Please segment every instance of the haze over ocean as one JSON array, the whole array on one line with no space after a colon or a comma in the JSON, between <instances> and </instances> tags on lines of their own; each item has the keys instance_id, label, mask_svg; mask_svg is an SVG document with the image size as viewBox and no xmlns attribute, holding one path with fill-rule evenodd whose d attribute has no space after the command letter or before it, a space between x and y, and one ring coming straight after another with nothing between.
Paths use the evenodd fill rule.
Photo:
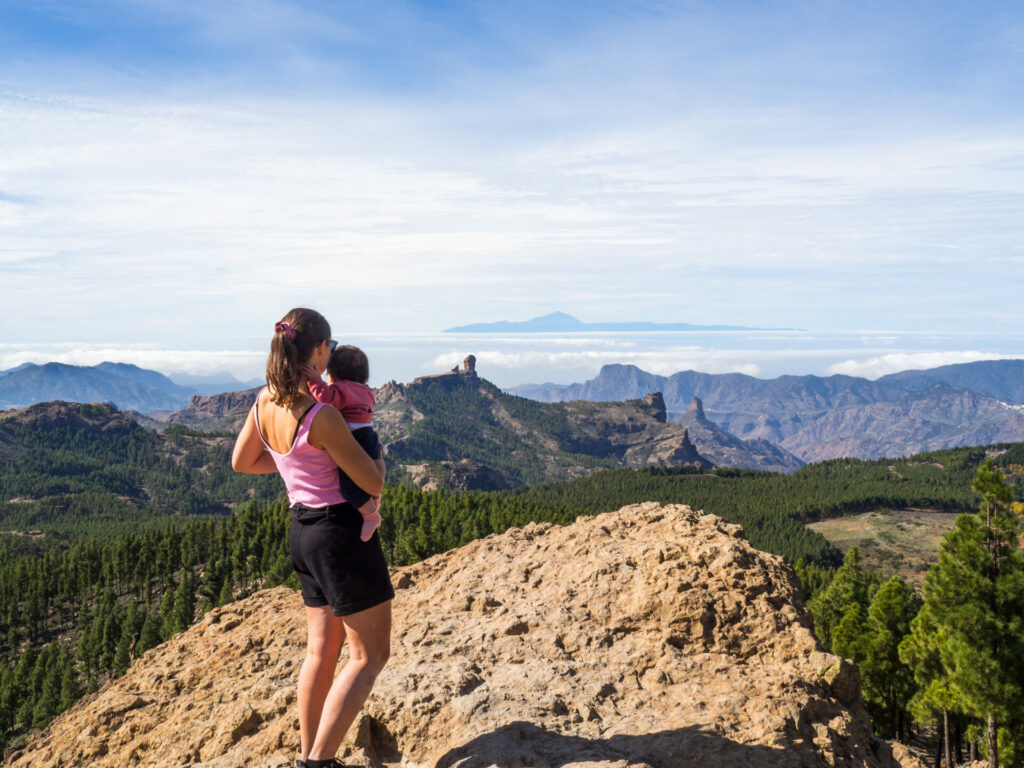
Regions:
<instances>
[{"instance_id":1,"label":"haze over ocean","mask_svg":"<svg viewBox=\"0 0 1024 768\"><path fill-rule=\"evenodd\" d=\"M650 2L380 3L297 0L197 3L184 0L6 1L0 9L0 369L26 361L131 362L161 370L258 376L273 323L292 305L313 306L328 315L338 336L368 347L376 383L432 372L473 351L484 374L501 384L586 379L605 362L627 362L655 372L739 370L760 375L843 372L868 375L995 356L1023 356L1024 176L1024 4L1007 2ZM807 332L448 338L440 329L473 322L526 319L558 309L588 321L641 321L802 328Z\"/></svg>"}]
</instances>

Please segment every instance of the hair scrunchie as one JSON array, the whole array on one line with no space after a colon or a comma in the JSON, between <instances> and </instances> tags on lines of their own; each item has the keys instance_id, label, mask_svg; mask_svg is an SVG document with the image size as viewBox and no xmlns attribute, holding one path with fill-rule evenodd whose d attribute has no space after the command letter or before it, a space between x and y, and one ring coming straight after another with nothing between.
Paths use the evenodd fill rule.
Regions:
<instances>
[{"instance_id":1,"label":"hair scrunchie","mask_svg":"<svg viewBox=\"0 0 1024 768\"><path fill-rule=\"evenodd\" d=\"M294 340L296 336L296 331L286 322L277 322L275 325L275 332L284 332L290 339Z\"/></svg>"}]
</instances>

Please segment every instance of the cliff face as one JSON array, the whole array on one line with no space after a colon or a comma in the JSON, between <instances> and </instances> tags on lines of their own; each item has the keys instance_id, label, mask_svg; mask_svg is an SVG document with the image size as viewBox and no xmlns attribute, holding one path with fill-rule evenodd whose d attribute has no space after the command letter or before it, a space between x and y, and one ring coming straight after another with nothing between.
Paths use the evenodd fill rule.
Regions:
<instances>
[{"instance_id":1,"label":"cliff face","mask_svg":"<svg viewBox=\"0 0 1024 768\"><path fill-rule=\"evenodd\" d=\"M239 431L260 389L258 388L236 392L229 392L206 396L193 396L187 407L170 415L167 422L172 424L180 423L190 427L207 431Z\"/></svg>"},{"instance_id":2,"label":"cliff face","mask_svg":"<svg viewBox=\"0 0 1024 768\"><path fill-rule=\"evenodd\" d=\"M673 766L856 766L888 768L897 764L887 746L874 741L859 698L857 669L817 648L789 569L777 558L751 549L736 527L684 507L642 504L561 527L534 525L493 536L395 572L393 654L343 750L349 766L544 766L662 768ZM199 624L135 661L126 674L65 712L10 761L18 768L60 766L286 766L298 754L295 685L306 635L300 596L281 586L211 612Z\"/></svg>"}]
</instances>

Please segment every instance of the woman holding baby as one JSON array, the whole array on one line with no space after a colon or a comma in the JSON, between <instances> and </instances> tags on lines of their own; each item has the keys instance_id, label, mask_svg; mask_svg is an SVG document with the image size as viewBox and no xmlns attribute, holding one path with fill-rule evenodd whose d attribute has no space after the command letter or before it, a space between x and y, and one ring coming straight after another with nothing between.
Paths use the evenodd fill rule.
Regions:
<instances>
[{"instance_id":1,"label":"woman holding baby","mask_svg":"<svg viewBox=\"0 0 1024 768\"><path fill-rule=\"evenodd\" d=\"M394 594L376 528L380 521L376 510L384 479L384 465L378 454L373 458L355 438L342 412L314 399L309 383L320 392L320 376L326 370L337 345L325 317L310 309L296 308L275 325L267 367L267 387L261 391L237 439L232 458L234 471L249 473L280 472L286 486L291 510L289 541L291 559L300 582L308 629L307 650L298 678L298 702L301 748L297 768L342 765L333 757L370 692L390 653L391 603ZM358 510L343 493L338 468L363 492ZM343 643L349 642L349 661L335 678L334 673Z\"/></svg>"}]
</instances>

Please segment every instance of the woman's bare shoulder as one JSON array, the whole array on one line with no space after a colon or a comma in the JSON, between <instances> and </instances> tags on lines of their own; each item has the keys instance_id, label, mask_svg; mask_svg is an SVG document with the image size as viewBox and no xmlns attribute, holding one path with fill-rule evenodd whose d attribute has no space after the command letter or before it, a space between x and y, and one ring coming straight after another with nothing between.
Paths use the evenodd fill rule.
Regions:
<instances>
[{"instance_id":1,"label":"woman's bare shoulder","mask_svg":"<svg viewBox=\"0 0 1024 768\"><path fill-rule=\"evenodd\" d=\"M349 428L342 415L337 409L330 405L325 403L314 413L310 426L310 440L317 448L323 448L325 442L343 432L350 432Z\"/></svg>"}]
</instances>

